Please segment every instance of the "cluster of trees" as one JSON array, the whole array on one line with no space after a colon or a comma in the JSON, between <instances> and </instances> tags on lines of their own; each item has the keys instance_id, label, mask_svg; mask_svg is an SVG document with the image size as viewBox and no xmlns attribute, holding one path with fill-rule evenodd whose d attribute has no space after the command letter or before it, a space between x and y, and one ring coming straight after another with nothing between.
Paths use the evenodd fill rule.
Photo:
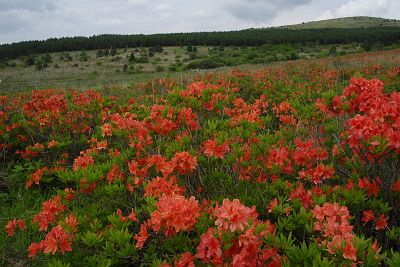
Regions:
<instances>
[{"instance_id":1,"label":"cluster of trees","mask_svg":"<svg viewBox=\"0 0 400 267\"><path fill-rule=\"evenodd\" d=\"M0 45L0 60L9 59L39 53L101 49L132 47L149 47L201 45L214 46L256 46L266 44L288 44L318 42L321 44L340 44L354 42L362 43L367 46L373 44L380 43L387 45L400 41L400 27L381 27L379 28L362 28L346 29L342 28L330 29L308 29L294 30L282 28L247 29L247 30L219 32L170 33L169 34L133 35L118 35L114 34L100 35L89 37L74 37L56 38L40 41L26 41L17 43Z\"/></svg>"},{"instance_id":2,"label":"cluster of trees","mask_svg":"<svg viewBox=\"0 0 400 267\"><path fill-rule=\"evenodd\" d=\"M27 66L31 66L35 65L35 66L37 70L41 70L49 66L49 64L53 62L51 57L50 54L46 53L48 54L43 55L40 57L36 58L32 55L30 55L25 61L25 63Z\"/></svg>"}]
</instances>

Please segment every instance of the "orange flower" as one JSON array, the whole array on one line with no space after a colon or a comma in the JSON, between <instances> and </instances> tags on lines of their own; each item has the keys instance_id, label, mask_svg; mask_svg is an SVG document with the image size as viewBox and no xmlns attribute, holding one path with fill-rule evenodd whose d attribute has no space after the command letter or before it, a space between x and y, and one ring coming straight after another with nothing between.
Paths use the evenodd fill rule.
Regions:
<instances>
[{"instance_id":1,"label":"orange flower","mask_svg":"<svg viewBox=\"0 0 400 267\"><path fill-rule=\"evenodd\" d=\"M225 154L229 151L229 148L228 143L226 140L223 144L219 145L218 146L216 140L208 140L204 142L203 147L204 154L208 157L210 157L212 156L216 158L220 158L223 159Z\"/></svg>"},{"instance_id":2,"label":"orange flower","mask_svg":"<svg viewBox=\"0 0 400 267\"><path fill-rule=\"evenodd\" d=\"M8 222L5 226L6 231L8 236L10 237L14 235L14 232L17 227L21 230L24 230L26 227L25 222L23 220L14 218L14 219Z\"/></svg>"},{"instance_id":3,"label":"orange flower","mask_svg":"<svg viewBox=\"0 0 400 267\"><path fill-rule=\"evenodd\" d=\"M174 262L174 266L177 267L195 267L195 266L193 262L195 258L194 257L191 253L187 252L186 252L181 255L181 259L179 260L175 260Z\"/></svg>"},{"instance_id":4,"label":"orange flower","mask_svg":"<svg viewBox=\"0 0 400 267\"><path fill-rule=\"evenodd\" d=\"M258 216L255 210L255 207L249 208L241 204L239 200L235 198L232 202L228 199L224 199L222 205L220 206L217 205L215 209L215 215L218 219L214 222L218 227L226 231L226 230L230 229L231 233L238 229L242 232L248 224L248 220L256 220Z\"/></svg>"},{"instance_id":5,"label":"orange flower","mask_svg":"<svg viewBox=\"0 0 400 267\"><path fill-rule=\"evenodd\" d=\"M59 247L63 255L67 251L72 251L70 237L62 228L60 225L58 225L52 229L46 236L45 240L41 241L43 242L43 252L46 254L52 253L53 256L58 250L58 246Z\"/></svg>"},{"instance_id":6,"label":"orange flower","mask_svg":"<svg viewBox=\"0 0 400 267\"><path fill-rule=\"evenodd\" d=\"M144 196L147 197L153 196L158 197L162 196L163 194L170 195L176 194L178 195L182 194L185 190L185 188L178 185L176 176L170 176L169 179L165 178L157 177L154 179L148 182L146 189L145 187L145 192Z\"/></svg>"},{"instance_id":7,"label":"orange flower","mask_svg":"<svg viewBox=\"0 0 400 267\"><path fill-rule=\"evenodd\" d=\"M388 219L383 213L378 219L375 225L375 229L378 230L384 230L388 225Z\"/></svg>"},{"instance_id":8,"label":"orange flower","mask_svg":"<svg viewBox=\"0 0 400 267\"><path fill-rule=\"evenodd\" d=\"M181 231L189 231L193 228L197 221L197 219L200 215L200 209L198 201L192 196L188 199L182 196L173 194L171 195L162 195L159 200L156 204L157 208L151 215L151 222L154 230L158 232L161 228L165 228L165 232L166 236L168 236Z\"/></svg>"},{"instance_id":9,"label":"orange flower","mask_svg":"<svg viewBox=\"0 0 400 267\"><path fill-rule=\"evenodd\" d=\"M207 263L211 262L215 265L217 266L221 264L222 264L222 254L221 245L219 241L214 236L214 228L209 228L206 233L201 236L201 239L199 244L197 248L197 252L196 257L197 258L201 260L205 263Z\"/></svg>"},{"instance_id":10,"label":"orange flower","mask_svg":"<svg viewBox=\"0 0 400 267\"><path fill-rule=\"evenodd\" d=\"M124 172L123 171L119 171L118 166L115 164L114 164L112 169L108 172L107 177L107 182L110 184L114 182L112 181L119 180L123 180L124 176Z\"/></svg>"},{"instance_id":11,"label":"orange flower","mask_svg":"<svg viewBox=\"0 0 400 267\"><path fill-rule=\"evenodd\" d=\"M29 253L29 257L34 258L38 252L42 250L46 254L51 253L53 256L59 249L63 255L67 251L72 251L71 245L72 243L72 237L69 233L65 232L61 225L57 225L46 235L45 239L38 243L32 243L28 249Z\"/></svg>"},{"instance_id":12,"label":"orange flower","mask_svg":"<svg viewBox=\"0 0 400 267\"><path fill-rule=\"evenodd\" d=\"M269 203L268 208L268 212L271 213L272 213L274 208L278 206L278 198L275 198Z\"/></svg>"},{"instance_id":13,"label":"orange flower","mask_svg":"<svg viewBox=\"0 0 400 267\"><path fill-rule=\"evenodd\" d=\"M41 243L33 243L29 246L28 250L29 254L28 256L32 258L35 258L38 252L41 252L39 251L43 250L43 244Z\"/></svg>"},{"instance_id":14,"label":"orange flower","mask_svg":"<svg viewBox=\"0 0 400 267\"><path fill-rule=\"evenodd\" d=\"M396 192L400 192L400 180L397 181L393 183L392 191Z\"/></svg>"},{"instance_id":15,"label":"orange flower","mask_svg":"<svg viewBox=\"0 0 400 267\"><path fill-rule=\"evenodd\" d=\"M357 259L357 251L356 249L351 242L346 242L346 245L343 251L343 256L344 258L349 260L356 261Z\"/></svg>"},{"instance_id":16,"label":"orange flower","mask_svg":"<svg viewBox=\"0 0 400 267\"><path fill-rule=\"evenodd\" d=\"M53 140L51 140L48 144L47 148L48 146L48 148L52 148L56 146L58 143L57 141Z\"/></svg>"},{"instance_id":17,"label":"orange flower","mask_svg":"<svg viewBox=\"0 0 400 267\"><path fill-rule=\"evenodd\" d=\"M106 123L101 127L102 131L102 135L103 137L108 136L112 136L112 128L110 124L108 123Z\"/></svg>"},{"instance_id":18,"label":"orange flower","mask_svg":"<svg viewBox=\"0 0 400 267\"><path fill-rule=\"evenodd\" d=\"M84 169L94 164L94 160L92 156L88 155L83 155L85 156L80 156L74 160L73 169L75 171L79 169Z\"/></svg>"},{"instance_id":19,"label":"orange flower","mask_svg":"<svg viewBox=\"0 0 400 267\"><path fill-rule=\"evenodd\" d=\"M187 174L193 172L197 167L197 159L196 157L189 154L189 153L185 151L183 152L177 152L172 159L172 161L175 165L175 169L177 170L179 174Z\"/></svg>"},{"instance_id":20,"label":"orange flower","mask_svg":"<svg viewBox=\"0 0 400 267\"><path fill-rule=\"evenodd\" d=\"M58 194L52 199L48 200L43 203L43 207L41 211L36 215L35 215L33 219L33 223L37 223L39 226L39 231L43 231L48 229L49 222L50 223L55 222L60 214L66 210L66 206L61 203L61 198Z\"/></svg>"},{"instance_id":21,"label":"orange flower","mask_svg":"<svg viewBox=\"0 0 400 267\"><path fill-rule=\"evenodd\" d=\"M147 231L148 227L148 223L146 222L141 225L139 234L136 234L134 237L135 241L136 239L136 243L135 247L139 249L141 249L143 246L148 237L148 233Z\"/></svg>"},{"instance_id":22,"label":"orange flower","mask_svg":"<svg viewBox=\"0 0 400 267\"><path fill-rule=\"evenodd\" d=\"M363 216L361 220L365 224L376 219L375 215L374 214L371 210L365 210L367 211L363 211Z\"/></svg>"}]
</instances>

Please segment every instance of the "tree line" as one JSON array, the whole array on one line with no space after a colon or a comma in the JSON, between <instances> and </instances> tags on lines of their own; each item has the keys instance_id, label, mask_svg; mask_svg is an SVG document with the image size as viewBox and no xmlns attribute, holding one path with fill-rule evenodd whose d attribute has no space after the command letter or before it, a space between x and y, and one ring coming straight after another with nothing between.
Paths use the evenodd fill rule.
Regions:
<instances>
[{"instance_id":1,"label":"tree line","mask_svg":"<svg viewBox=\"0 0 400 267\"><path fill-rule=\"evenodd\" d=\"M272 28L250 29L235 31L213 32L171 33L161 34L151 34L147 35L141 34L130 35L110 34L97 35L89 37L72 37L54 38L38 41L25 41L16 43L0 45L0 60L12 59L21 56L26 56L34 54L55 52L118 48L133 47L176 46L200 45L213 46L257 46L265 44L295 44L302 43L337 44L342 44L354 42L370 44L370 45L380 43L384 45L389 45L400 41L400 27L378 27L376 28L355 28L351 29L337 28L313 29L298 29Z\"/></svg>"}]
</instances>

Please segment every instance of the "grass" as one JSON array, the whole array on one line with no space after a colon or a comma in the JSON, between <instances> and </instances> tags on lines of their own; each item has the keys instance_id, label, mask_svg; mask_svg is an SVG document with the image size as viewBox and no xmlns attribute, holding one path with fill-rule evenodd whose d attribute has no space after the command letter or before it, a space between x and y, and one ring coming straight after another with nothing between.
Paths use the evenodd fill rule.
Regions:
<instances>
[{"instance_id":1,"label":"grass","mask_svg":"<svg viewBox=\"0 0 400 267\"><path fill-rule=\"evenodd\" d=\"M261 64L298 59L320 58L328 56L331 46L322 46L310 45L306 46L294 45L267 45L258 47L197 47L197 52L188 52L186 47L164 47L162 52L149 57L149 48L134 48L118 49L115 56L96 57L97 50L85 51L86 59L81 56L82 51L74 52L50 53L51 62L41 70L37 70L35 65L27 65L27 56L6 62L0 63L0 91L4 93L13 94L17 92L35 89L52 88L78 88L83 89L109 87L117 85L124 86L130 86L155 79L160 77L171 76L177 78L199 73L190 69L191 63L202 62L206 60L213 62L218 66L236 66L250 64ZM348 45L337 45L336 54L356 53L363 51L356 43ZM140 57L148 58L149 63L137 63ZM133 52L136 62L129 62L129 57ZM46 55L36 55L35 60L40 59ZM197 68L194 63L191 68Z\"/></svg>"},{"instance_id":2,"label":"grass","mask_svg":"<svg viewBox=\"0 0 400 267\"><path fill-rule=\"evenodd\" d=\"M188 52L187 47L164 47L162 52L157 52L150 56L150 48L133 48L117 49L115 56L97 56L98 50L50 53L51 62L40 71L35 64L31 65L27 63L29 57L23 57L5 62L0 62L0 94L13 94L23 91L48 88L78 88L82 90L91 89L108 89L118 87L134 87L138 84L160 78L169 78L181 79L203 73L200 68L211 69L223 67L236 67L246 65L268 65L272 63L301 59L314 59L330 57L335 58L340 55L359 53L365 50L356 43L342 45L318 45L314 44L300 45L265 45L257 47L214 47L200 46L196 47L197 52ZM373 50L394 49L398 46L372 47ZM44 58L46 54L34 55L34 62ZM134 63L128 59L132 53L135 57ZM145 59L148 63L140 63L140 58Z\"/></svg>"},{"instance_id":3,"label":"grass","mask_svg":"<svg viewBox=\"0 0 400 267\"><path fill-rule=\"evenodd\" d=\"M299 24L283 26L281 27L292 29L310 29L331 28L360 28L365 27L363 28L382 27L400 27L400 20L379 18L375 17L359 16L354 17L349 17L316 21L308 22Z\"/></svg>"}]
</instances>

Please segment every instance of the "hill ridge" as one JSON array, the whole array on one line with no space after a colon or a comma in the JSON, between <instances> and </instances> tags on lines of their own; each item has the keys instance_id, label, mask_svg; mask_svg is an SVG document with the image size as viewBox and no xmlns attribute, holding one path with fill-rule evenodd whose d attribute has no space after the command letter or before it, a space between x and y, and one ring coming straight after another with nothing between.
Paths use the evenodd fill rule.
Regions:
<instances>
[{"instance_id":1,"label":"hill ridge","mask_svg":"<svg viewBox=\"0 0 400 267\"><path fill-rule=\"evenodd\" d=\"M300 29L311 29L334 28L362 28L385 27L400 27L400 20L394 19L390 19L378 17L364 16L348 16L350 17L345 17L329 19L312 21L289 25L277 26L275 28Z\"/></svg>"}]
</instances>

